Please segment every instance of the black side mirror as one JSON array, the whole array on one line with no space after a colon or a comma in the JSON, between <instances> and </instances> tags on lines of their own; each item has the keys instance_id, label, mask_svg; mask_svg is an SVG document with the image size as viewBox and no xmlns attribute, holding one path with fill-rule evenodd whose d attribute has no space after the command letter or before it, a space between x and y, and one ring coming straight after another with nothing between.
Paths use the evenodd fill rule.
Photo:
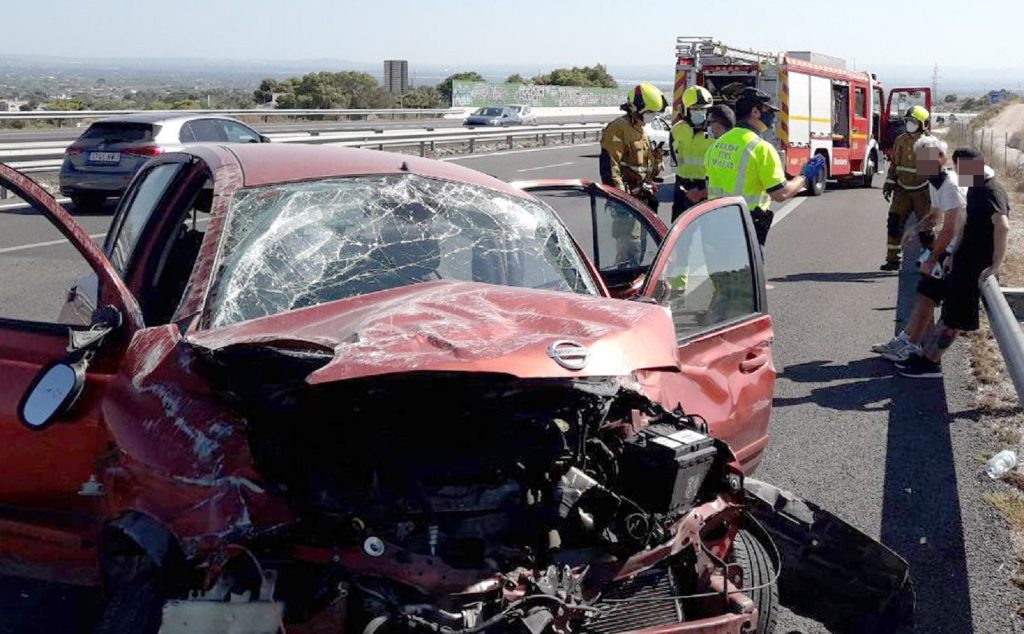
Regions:
<instances>
[{"instance_id":1,"label":"black side mirror","mask_svg":"<svg viewBox=\"0 0 1024 634\"><path fill-rule=\"evenodd\" d=\"M43 368L34 380L19 405L18 414L22 423L32 430L39 430L47 426L59 416L69 410L81 393L85 380L85 361L81 358L71 363L63 360L55 362Z\"/></svg>"},{"instance_id":2,"label":"black side mirror","mask_svg":"<svg viewBox=\"0 0 1024 634\"><path fill-rule=\"evenodd\" d=\"M270 143L271 139L265 135L260 134L259 138L259 142L262 143Z\"/></svg>"}]
</instances>

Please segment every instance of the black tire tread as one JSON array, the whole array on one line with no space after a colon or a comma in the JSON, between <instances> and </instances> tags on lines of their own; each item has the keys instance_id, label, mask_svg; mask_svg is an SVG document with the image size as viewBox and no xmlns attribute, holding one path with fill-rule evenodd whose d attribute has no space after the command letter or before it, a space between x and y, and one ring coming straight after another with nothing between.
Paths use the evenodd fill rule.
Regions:
<instances>
[{"instance_id":1,"label":"black tire tread","mask_svg":"<svg viewBox=\"0 0 1024 634\"><path fill-rule=\"evenodd\" d=\"M739 564L743 571L743 582L745 587L753 587L771 582L776 574L768 552L764 545L751 533L742 529L737 533L729 563ZM771 585L751 592L747 595L753 600L758 610L758 623L757 634L771 634L776 626L779 602L777 584Z\"/></svg>"},{"instance_id":2,"label":"black tire tread","mask_svg":"<svg viewBox=\"0 0 1024 634\"><path fill-rule=\"evenodd\" d=\"M164 593L158 576L146 557L141 555L133 558L138 561L132 564L136 572L129 580L123 580L111 589L101 618L92 634L157 634L160 627L164 600Z\"/></svg>"}]
</instances>

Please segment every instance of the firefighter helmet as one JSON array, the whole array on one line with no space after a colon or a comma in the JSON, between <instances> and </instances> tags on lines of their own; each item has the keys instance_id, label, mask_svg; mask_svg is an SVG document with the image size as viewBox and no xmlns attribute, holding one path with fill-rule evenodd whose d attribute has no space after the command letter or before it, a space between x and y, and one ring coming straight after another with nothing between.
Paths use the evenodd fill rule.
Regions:
<instances>
[{"instance_id":1,"label":"firefighter helmet","mask_svg":"<svg viewBox=\"0 0 1024 634\"><path fill-rule=\"evenodd\" d=\"M682 101L684 108L688 110L692 108L702 109L711 107L713 103L713 99L711 93L705 88L701 86L690 86L683 92Z\"/></svg>"},{"instance_id":2,"label":"firefighter helmet","mask_svg":"<svg viewBox=\"0 0 1024 634\"><path fill-rule=\"evenodd\" d=\"M638 114L642 114L646 112L662 112L668 107L668 103L662 92L652 84L648 83L643 83L635 86L631 102L634 111Z\"/></svg>"},{"instance_id":3,"label":"firefighter helmet","mask_svg":"<svg viewBox=\"0 0 1024 634\"><path fill-rule=\"evenodd\" d=\"M918 105L909 109L906 116L917 120L922 125L926 123L930 116L930 113L923 107Z\"/></svg>"}]
</instances>

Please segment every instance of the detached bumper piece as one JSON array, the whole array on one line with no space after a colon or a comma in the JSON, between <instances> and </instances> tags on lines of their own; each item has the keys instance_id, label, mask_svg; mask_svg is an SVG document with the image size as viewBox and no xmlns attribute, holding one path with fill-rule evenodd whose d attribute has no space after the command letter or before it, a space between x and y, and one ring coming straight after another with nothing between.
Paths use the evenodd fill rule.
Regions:
<instances>
[{"instance_id":1,"label":"detached bumper piece","mask_svg":"<svg viewBox=\"0 0 1024 634\"><path fill-rule=\"evenodd\" d=\"M257 596L252 596L255 592L245 591L242 595L232 594L230 580L222 577L215 586L206 592L189 599L168 601L164 606L159 634L279 634L282 630L284 603L272 600L277 577L274 570L262 570L258 572L262 578Z\"/></svg>"},{"instance_id":2,"label":"detached bumper piece","mask_svg":"<svg viewBox=\"0 0 1024 634\"><path fill-rule=\"evenodd\" d=\"M796 613L817 620L836 632L857 634L899 632L913 625L915 598L907 562L887 547L814 504L764 482L746 478L745 485L751 514L763 525L778 549L781 560L781 575L779 580L780 602Z\"/></svg>"}]
</instances>

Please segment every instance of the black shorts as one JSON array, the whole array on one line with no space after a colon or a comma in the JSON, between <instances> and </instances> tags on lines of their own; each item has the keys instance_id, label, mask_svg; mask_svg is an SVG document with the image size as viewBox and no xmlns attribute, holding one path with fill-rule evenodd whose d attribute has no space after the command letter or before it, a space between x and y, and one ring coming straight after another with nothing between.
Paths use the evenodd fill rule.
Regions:
<instances>
[{"instance_id":1,"label":"black shorts","mask_svg":"<svg viewBox=\"0 0 1024 634\"><path fill-rule=\"evenodd\" d=\"M931 300L937 305L942 304L944 296L946 292L947 284L945 280L927 276L922 275L916 289L917 294L921 295Z\"/></svg>"},{"instance_id":2,"label":"black shorts","mask_svg":"<svg viewBox=\"0 0 1024 634\"><path fill-rule=\"evenodd\" d=\"M979 329L980 293L978 278L985 267L966 262L954 261L954 267L946 281L945 296L941 314L942 322L949 328L966 331L973 331Z\"/></svg>"}]
</instances>

